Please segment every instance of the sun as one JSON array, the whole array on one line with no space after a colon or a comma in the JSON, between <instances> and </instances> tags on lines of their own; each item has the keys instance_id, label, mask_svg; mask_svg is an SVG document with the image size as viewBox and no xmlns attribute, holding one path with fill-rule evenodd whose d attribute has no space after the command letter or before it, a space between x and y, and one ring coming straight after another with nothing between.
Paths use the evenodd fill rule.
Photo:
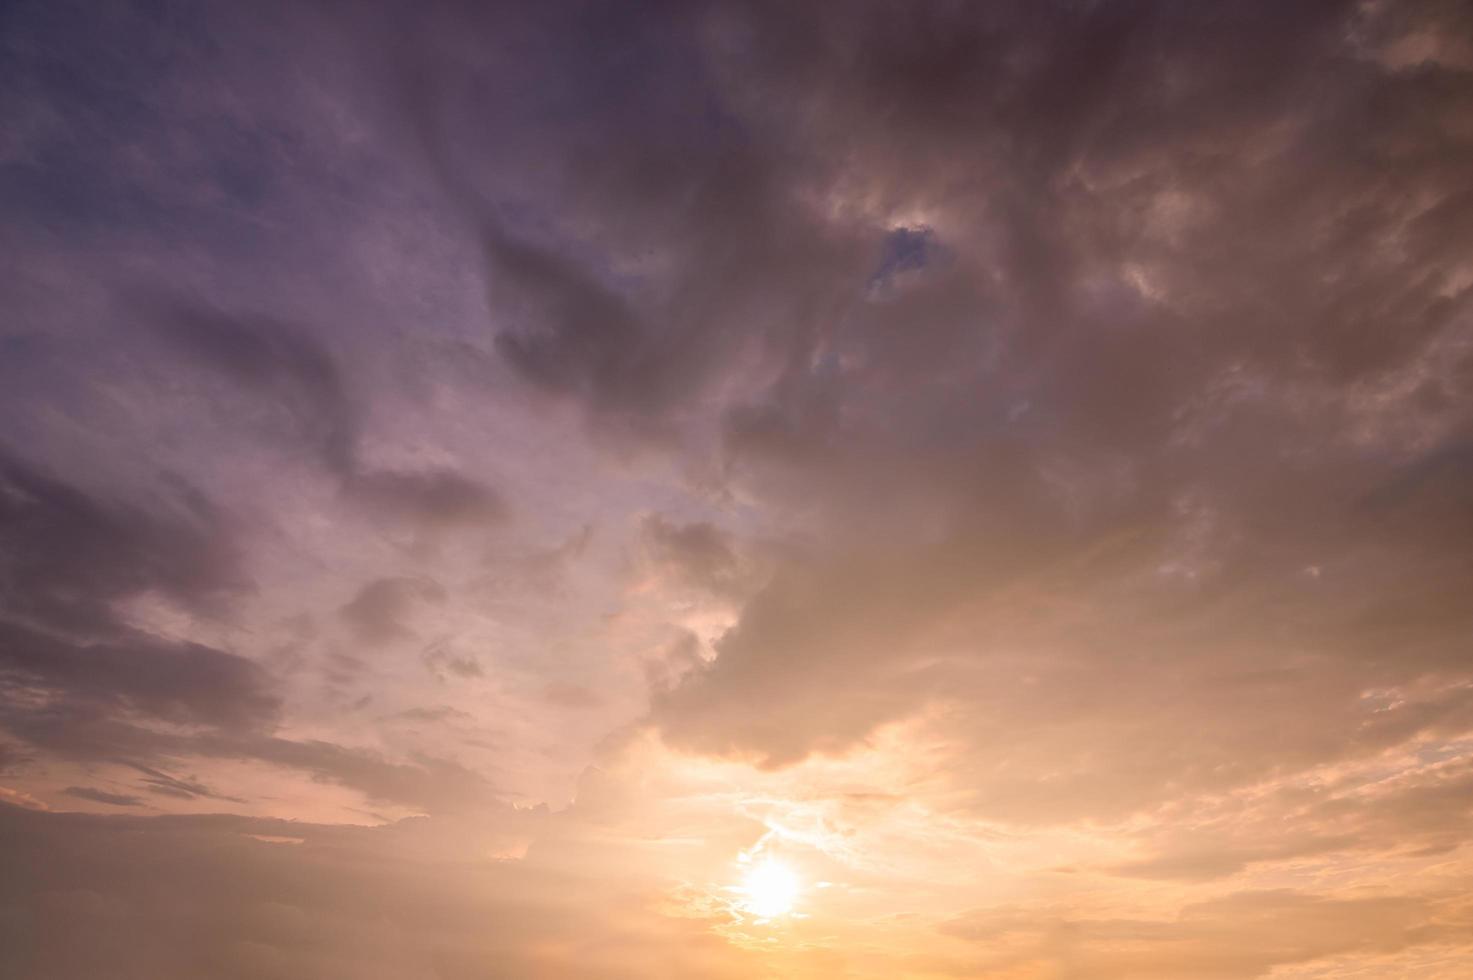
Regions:
<instances>
[{"instance_id":1,"label":"sun","mask_svg":"<svg viewBox=\"0 0 1473 980\"><path fill-rule=\"evenodd\" d=\"M760 918L769 919L785 915L792 911L799 892L799 880L794 871L784 863L772 858L765 858L751 868L744 877L742 886L738 890L744 897L742 907L748 912Z\"/></svg>"}]
</instances>

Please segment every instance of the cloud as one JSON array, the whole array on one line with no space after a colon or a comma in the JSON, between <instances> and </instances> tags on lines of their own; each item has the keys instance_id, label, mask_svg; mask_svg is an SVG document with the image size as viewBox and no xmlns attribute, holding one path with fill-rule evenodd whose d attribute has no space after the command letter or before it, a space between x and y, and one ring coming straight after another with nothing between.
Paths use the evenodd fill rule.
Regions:
<instances>
[{"instance_id":1,"label":"cloud","mask_svg":"<svg viewBox=\"0 0 1473 980\"><path fill-rule=\"evenodd\" d=\"M1024 823L1125 815L1187 793L1213 793L1462 731L1467 575L1456 489L1467 410L1430 393L1467 385L1435 365L1444 349L1466 366L1467 332L1451 287L1458 262L1441 230L1465 183L1445 167L1465 79L1432 66L1403 75L1363 55L1386 24L1327 7L1286 14L1250 4L1221 24L1163 7L1103 6L1035 20L1016 7L968 14L936 7L850 18L838 31L818 15L740 11L731 51L766 58L761 75L734 75L736 105L748 83L770 140L792 139L836 168L826 199L889 228L930 227L949 257L885 303L857 304L809 333L794 325L776 380L727 405L724 451L733 484L774 513L800 514L817 551L785 563L716 646L718 658L654 701L651 720L676 747L774 766L861 748L883 724L920 717L954 752L949 772L975 813ZM1404 163L1429 204L1418 213L1378 175ZM1250 75L1225 38L1273 36ZM1382 712L1362 696L1381 687L1419 692ZM875 273L854 259L847 275L857 294ZM1440 107L1413 122L1424 97ZM1394 255L1368 246L1406 240Z\"/></svg>"},{"instance_id":2,"label":"cloud","mask_svg":"<svg viewBox=\"0 0 1473 980\"><path fill-rule=\"evenodd\" d=\"M62 791L65 795L80 799L114 806L131 807L144 805L142 798L133 795L115 793L91 787L75 787L69 787Z\"/></svg>"},{"instance_id":3,"label":"cloud","mask_svg":"<svg viewBox=\"0 0 1473 980\"><path fill-rule=\"evenodd\" d=\"M371 645L379 645L414 636L401 620L413 607L422 602L444 602L445 590L432 580L401 579L379 579L365 585L350 602L339 609L338 614L351 628L358 639Z\"/></svg>"},{"instance_id":4,"label":"cloud","mask_svg":"<svg viewBox=\"0 0 1473 980\"><path fill-rule=\"evenodd\" d=\"M549 702L562 707L576 709L589 709L601 706L602 700L596 693L581 685L565 682L553 682L544 688L543 695Z\"/></svg>"},{"instance_id":5,"label":"cloud","mask_svg":"<svg viewBox=\"0 0 1473 980\"><path fill-rule=\"evenodd\" d=\"M641 894L608 889L596 874L570 876L555 869L415 849L436 827L341 828L291 821L220 816L145 819L62 813L45 823L14 807L0 805L0 839L11 872L0 885L0 908L18 911L0 917L0 971L32 975L180 978L206 974L223 977L442 976L595 977L631 970L675 969L683 976L714 979L750 976L751 962L703 932L698 920L663 915ZM263 837L301 840L289 849L262 841ZM186 936L182 941L157 942L161 935Z\"/></svg>"},{"instance_id":6,"label":"cloud","mask_svg":"<svg viewBox=\"0 0 1473 980\"><path fill-rule=\"evenodd\" d=\"M394 717L411 722L444 722L454 719L468 719L472 717L469 713L444 705L431 708L427 707L411 709L399 713Z\"/></svg>"},{"instance_id":7,"label":"cloud","mask_svg":"<svg viewBox=\"0 0 1473 980\"><path fill-rule=\"evenodd\" d=\"M0 460L0 536L11 578L0 600L0 721L17 734L25 717L41 714L136 712L164 721L243 732L269 724L278 714L279 700L269 675L252 660L198 643L171 640L134 628L118 613L118 602L154 592L200 614L214 612L246 586L230 531L202 496L185 488L172 503L177 514L155 514L94 497L15 458Z\"/></svg>"},{"instance_id":8,"label":"cloud","mask_svg":"<svg viewBox=\"0 0 1473 980\"><path fill-rule=\"evenodd\" d=\"M26 809L45 811L50 808L45 803L24 792L8 787L0 787L0 798L4 803Z\"/></svg>"},{"instance_id":9,"label":"cloud","mask_svg":"<svg viewBox=\"0 0 1473 980\"><path fill-rule=\"evenodd\" d=\"M249 585L239 563L239 549L223 519L198 491L181 486L163 500L170 513L153 513L97 497L8 452L0 456L0 531L13 578L4 598L8 614L36 623L82 632L119 629L119 620L110 603L154 588L185 606L202 610Z\"/></svg>"},{"instance_id":10,"label":"cloud","mask_svg":"<svg viewBox=\"0 0 1473 980\"><path fill-rule=\"evenodd\" d=\"M1 283L9 317L0 340L0 755L13 808L0 811L0 848L19 857L0 889L0 972L42 976L777 976L1176 977L1461 976L1473 711L1472 322L1472 20L1455 3L884 3L488 4L228 5L19 5L1 44ZM780 852L812 882L803 919L758 926L733 907L734 855ZM80 805L164 812L39 813Z\"/></svg>"},{"instance_id":11,"label":"cloud","mask_svg":"<svg viewBox=\"0 0 1473 980\"><path fill-rule=\"evenodd\" d=\"M483 775L452 760L420 752L408 761L395 761L376 750L315 739L291 739L263 732L204 731L188 734L168 733L134 725L99 711L74 708L24 709L12 706L4 722L13 734L56 758L90 764L116 764L145 775L144 786L151 792L180 799L209 799L241 804L248 801L222 792L193 778L181 779L160 769L188 762L207 764L211 760L246 760L303 773L322 783L351 788L371 800L394 803L422 812L454 812L499 806L499 794Z\"/></svg>"},{"instance_id":12,"label":"cloud","mask_svg":"<svg viewBox=\"0 0 1473 980\"><path fill-rule=\"evenodd\" d=\"M434 645L424 655L422 659L427 668L438 677L447 672L461 679L481 678L485 676L485 671L477 659L471 656L459 655L441 645Z\"/></svg>"},{"instance_id":13,"label":"cloud","mask_svg":"<svg viewBox=\"0 0 1473 980\"><path fill-rule=\"evenodd\" d=\"M276 679L252 659L201 644L164 638L132 626L117 612L120 601L149 592L166 595L188 610L216 611L245 584L228 531L214 511L197 495L184 496L180 515L159 516L95 498L11 458L5 464L0 530L13 579L0 602L0 725L23 744L55 758L121 764L143 773L148 791L181 799L244 800L162 772L158 763L184 758L249 759L304 772L318 779L356 788L368 797L431 809L461 806L493 796L480 776L444 760L426 756L413 763L392 763L377 755L323 741L295 741L271 735L283 706ZM370 616L360 616L362 630L386 625Z\"/></svg>"},{"instance_id":14,"label":"cloud","mask_svg":"<svg viewBox=\"0 0 1473 980\"><path fill-rule=\"evenodd\" d=\"M153 296L140 310L140 314L165 340L199 364L226 377L236 385L261 395L268 412L281 413L285 438L319 457L326 468L341 474L354 470L361 427L336 361L321 346L294 327L268 317L238 318L216 310Z\"/></svg>"},{"instance_id":15,"label":"cloud","mask_svg":"<svg viewBox=\"0 0 1473 980\"><path fill-rule=\"evenodd\" d=\"M374 510L392 519L403 520L433 529L453 529L497 524L508 517L508 505L494 489L455 472L441 469L429 469L418 471L377 470L356 473L345 486L349 494Z\"/></svg>"},{"instance_id":16,"label":"cloud","mask_svg":"<svg viewBox=\"0 0 1473 980\"><path fill-rule=\"evenodd\" d=\"M1288 890L1266 892L1242 892L1184 907L1174 920L1072 918L1047 922L1028 921L1015 913L979 913L948 925L948 933L964 938L1012 949L974 967L1001 975L1004 967L1025 964L1056 969L1066 976L1112 978L1157 976L1247 978L1263 976L1269 969L1351 952L1392 953L1420 944L1449 942L1456 935L1458 917L1467 913L1452 897L1334 899ZM1439 915L1452 915L1452 921L1442 925Z\"/></svg>"},{"instance_id":17,"label":"cloud","mask_svg":"<svg viewBox=\"0 0 1473 980\"><path fill-rule=\"evenodd\" d=\"M149 792L162 796L186 800L209 799L232 803L246 803L242 799L221 795L194 778L179 778L154 768L135 762L131 762L126 765L144 776L142 784Z\"/></svg>"},{"instance_id":18,"label":"cloud","mask_svg":"<svg viewBox=\"0 0 1473 980\"><path fill-rule=\"evenodd\" d=\"M656 514L645 516L640 525L639 534L645 557L653 570L674 580L674 584L695 589L723 599L741 599L753 590L760 573L750 558L739 553L731 537L709 522L673 523Z\"/></svg>"},{"instance_id":19,"label":"cloud","mask_svg":"<svg viewBox=\"0 0 1473 980\"><path fill-rule=\"evenodd\" d=\"M573 262L550 251L513 239L494 227L486 233L486 251L494 296L502 293L503 283L512 303L526 309L530 326L518 332L504 332L497 337L497 349L521 372L538 384L593 400L617 411L628 401L650 397L652 379L641 361L641 328L633 311L614 293Z\"/></svg>"},{"instance_id":20,"label":"cloud","mask_svg":"<svg viewBox=\"0 0 1473 980\"><path fill-rule=\"evenodd\" d=\"M496 490L460 473L439 466L409 471L370 465L363 458L364 421L337 359L303 329L266 316L235 316L202 304L151 294L137 300L138 314L168 343L189 358L255 396L253 411L276 438L291 448L307 452L340 481L347 497L390 519L434 529L496 524L507 516L507 505Z\"/></svg>"},{"instance_id":21,"label":"cloud","mask_svg":"<svg viewBox=\"0 0 1473 980\"><path fill-rule=\"evenodd\" d=\"M268 723L276 716L280 703L265 672L251 660L196 644L173 644L140 634L121 633L106 642L71 642L8 624L0 624L1 663L12 696L24 691L49 691L80 703L146 712L160 719L243 731Z\"/></svg>"}]
</instances>

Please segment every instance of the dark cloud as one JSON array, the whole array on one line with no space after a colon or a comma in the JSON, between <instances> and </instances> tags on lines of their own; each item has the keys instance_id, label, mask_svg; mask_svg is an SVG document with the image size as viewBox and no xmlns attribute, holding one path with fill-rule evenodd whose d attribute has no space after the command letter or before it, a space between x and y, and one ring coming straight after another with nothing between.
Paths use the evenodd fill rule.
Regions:
<instances>
[{"instance_id":1,"label":"dark cloud","mask_svg":"<svg viewBox=\"0 0 1473 980\"><path fill-rule=\"evenodd\" d=\"M362 587L354 598L340 609L338 614L351 628L356 638L371 645L380 645L414 636L401 620L417 605L426 602L443 602L446 594L444 588L432 580L397 578L375 580Z\"/></svg>"},{"instance_id":2,"label":"dark cloud","mask_svg":"<svg viewBox=\"0 0 1473 980\"><path fill-rule=\"evenodd\" d=\"M174 514L156 514L93 496L11 457L0 462L0 546L5 572L0 599L0 723L22 738L31 717L138 713L158 720L238 732L260 728L275 719L280 703L268 673L250 659L201 644L165 639L130 625L118 609L120 602L154 592L200 614L219 613L226 598L246 587L234 542L222 519L199 494L185 489L174 502Z\"/></svg>"},{"instance_id":3,"label":"dark cloud","mask_svg":"<svg viewBox=\"0 0 1473 980\"><path fill-rule=\"evenodd\" d=\"M335 360L321 346L294 327L267 317L244 318L227 315L220 311L156 298L143 306L139 314L169 342L191 358L259 396L265 413L279 413L287 440L317 455L328 469L343 475L355 469L361 427Z\"/></svg>"},{"instance_id":4,"label":"dark cloud","mask_svg":"<svg viewBox=\"0 0 1473 980\"><path fill-rule=\"evenodd\" d=\"M813 513L821 552L784 566L716 646L719 657L655 701L653 720L676 746L778 764L858 745L880 725L931 707L958 756L954 775L986 814L1029 821L1128 811L1190 788L1220 790L1284 771L1372 753L1465 723L1467 566L1457 453L1469 424L1461 223L1452 217L1468 186L1452 159L1467 154L1467 75L1439 62L1394 67L1383 53L1400 26L1346 5L1243 5L1224 17L1151 4L1084 7L867 8L838 27L814 12L753 7L731 14L745 71L732 77L732 105L762 106L766 138L794 140L831 165L824 188L906 216L887 229L879 269L908 267L914 282L865 301L876 266L849 259L850 307L809 332L794 325L777 379L727 410L725 461L736 485L775 509ZM1446 685L1372 718L1363 691L1424 684ZM837 274L816 257L771 282L778 291ZM929 241L946 243L946 263L925 261ZM1418 14L1457 31L1445 7Z\"/></svg>"},{"instance_id":5,"label":"dark cloud","mask_svg":"<svg viewBox=\"0 0 1473 980\"><path fill-rule=\"evenodd\" d=\"M222 517L200 493L183 486L161 500L169 510L159 514L96 496L12 454L0 452L0 543L5 559L4 602L6 614L31 624L83 634L120 630L121 622L111 603L155 589L187 607L208 612L221 600L249 585L240 566L238 548Z\"/></svg>"},{"instance_id":6,"label":"dark cloud","mask_svg":"<svg viewBox=\"0 0 1473 980\"><path fill-rule=\"evenodd\" d=\"M715 66L702 58L713 11L696 8L615 16L573 7L536 11L447 6L442 22L392 37L390 61L406 66L399 100L443 190L469 218L484 249L498 351L513 370L534 385L580 404L599 428L668 436L678 425L682 404L718 376L728 357L768 343L783 350L800 318L823 315L838 297L822 276L846 252L872 261L871 241L851 241L810 220L799 194L810 188L786 183L775 172L779 162L805 163L789 146L762 144L738 116ZM493 62L467 57L457 39L466 35L526 38L527 45ZM529 97L488 108L472 94L483 87L526 92ZM522 124L522 140L508 141L489 136L486 126ZM465 150L482 152L470 167Z\"/></svg>"},{"instance_id":7,"label":"dark cloud","mask_svg":"<svg viewBox=\"0 0 1473 980\"><path fill-rule=\"evenodd\" d=\"M499 806L496 792L483 775L454 761L420 754L407 763L391 762L373 751L347 747L319 740L297 741L280 738L262 738L241 742L213 740L188 747L209 756L251 758L308 773L318 779L356 789L372 800L393 802L433 812L491 812Z\"/></svg>"},{"instance_id":8,"label":"dark cloud","mask_svg":"<svg viewBox=\"0 0 1473 980\"><path fill-rule=\"evenodd\" d=\"M404 521L432 529L449 529L471 527L498 523L508 517L508 506L498 492L482 483L452 471L440 469L427 469L416 471L374 470L355 473L344 486L349 496L362 502L371 509L391 519Z\"/></svg>"},{"instance_id":9,"label":"dark cloud","mask_svg":"<svg viewBox=\"0 0 1473 980\"><path fill-rule=\"evenodd\" d=\"M480 678L485 676L484 668L474 656L458 654L441 644L436 644L427 650L422 659L427 668L434 674L443 678L445 672L466 680Z\"/></svg>"},{"instance_id":10,"label":"dark cloud","mask_svg":"<svg viewBox=\"0 0 1473 980\"><path fill-rule=\"evenodd\" d=\"M468 713L446 705L410 709L397 713L393 718L405 721L414 722L447 722L455 720L470 720L474 717Z\"/></svg>"},{"instance_id":11,"label":"dark cloud","mask_svg":"<svg viewBox=\"0 0 1473 980\"><path fill-rule=\"evenodd\" d=\"M729 536L709 522L671 523L659 515L648 515L640 524L640 536L647 560L656 571L673 579L675 584L700 590L722 598L744 598L755 586L761 571L752 559L740 553Z\"/></svg>"},{"instance_id":12,"label":"dark cloud","mask_svg":"<svg viewBox=\"0 0 1473 980\"><path fill-rule=\"evenodd\" d=\"M493 294L505 308L523 310L530 325L515 332L504 332L497 337L498 350L520 371L539 384L592 400L617 412L631 402L650 397L650 369L640 362L659 346L646 338L635 314L620 297L571 260L509 237L495 228L486 234L486 248Z\"/></svg>"},{"instance_id":13,"label":"dark cloud","mask_svg":"<svg viewBox=\"0 0 1473 980\"><path fill-rule=\"evenodd\" d=\"M144 805L143 799L133 795L115 793L91 787L82 787L72 786L61 791L66 795L75 798L114 806L131 807Z\"/></svg>"},{"instance_id":14,"label":"dark cloud","mask_svg":"<svg viewBox=\"0 0 1473 980\"><path fill-rule=\"evenodd\" d=\"M199 645L169 643L143 634L122 632L104 642L75 642L0 623L0 662L12 690L49 691L86 703L107 704L142 711L161 719L232 729L251 729L274 718L279 704L266 672L250 660Z\"/></svg>"},{"instance_id":15,"label":"dark cloud","mask_svg":"<svg viewBox=\"0 0 1473 980\"><path fill-rule=\"evenodd\" d=\"M78 762L119 764L143 775L143 785L152 793L182 799L201 799L245 803L195 778L181 778L164 771L160 766L212 760L250 760L304 773L321 782L352 788L372 800L389 802L429 812L450 812L497 806L498 794L484 776L452 760L421 754L406 762L391 761L378 752L319 740L294 740L268 734L205 733L186 735L163 733L122 722L102 714L12 707L5 723L14 734L54 756Z\"/></svg>"},{"instance_id":16,"label":"dark cloud","mask_svg":"<svg viewBox=\"0 0 1473 980\"><path fill-rule=\"evenodd\" d=\"M180 778L154 768L135 762L131 762L126 765L143 776L142 784L148 791L158 795L186 800L205 799L212 799L236 803L245 803L242 799L221 795L194 778Z\"/></svg>"},{"instance_id":17,"label":"dark cloud","mask_svg":"<svg viewBox=\"0 0 1473 980\"><path fill-rule=\"evenodd\" d=\"M140 298L138 314L176 349L253 395L252 409L266 429L291 448L310 453L340 481L346 497L389 519L432 529L493 524L505 518L508 507L496 490L453 470L432 467L419 470L388 469L364 463L362 449L364 419L336 358L302 328L265 316L232 316L204 305L153 295Z\"/></svg>"}]
</instances>

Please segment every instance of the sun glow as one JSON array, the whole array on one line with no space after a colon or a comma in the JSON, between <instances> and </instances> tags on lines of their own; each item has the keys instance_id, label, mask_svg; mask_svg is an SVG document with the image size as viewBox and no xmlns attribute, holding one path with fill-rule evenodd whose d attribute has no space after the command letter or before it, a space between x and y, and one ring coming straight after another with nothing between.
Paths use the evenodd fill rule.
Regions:
<instances>
[{"instance_id":1,"label":"sun glow","mask_svg":"<svg viewBox=\"0 0 1473 980\"><path fill-rule=\"evenodd\" d=\"M744 897L742 908L754 915L767 920L791 913L799 892L799 880L794 871L784 863L767 857L753 866L744 877L743 884L738 890Z\"/></svg>"}]
</instances>

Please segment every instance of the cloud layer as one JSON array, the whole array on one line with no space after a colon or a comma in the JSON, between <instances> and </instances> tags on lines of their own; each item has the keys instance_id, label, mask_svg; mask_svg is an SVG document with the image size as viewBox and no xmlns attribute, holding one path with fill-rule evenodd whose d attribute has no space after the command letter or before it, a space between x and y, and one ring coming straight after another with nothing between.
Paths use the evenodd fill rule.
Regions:
<instances>
[{"instance_id":1,"label":"cloud layer","mask_svg":"<svg viewBox=\"0 0 1473 980\"><path fill-rule=\"evenodd\" d=\"M0 255L0 796L0 968L28 976L798 977L1457 977L1467 974L1473 758L1473 19L1455 2L995 3L401 4L12 4L0 35ZM760 922L735 897L744 862L775 854L798 869L801 915Z\"/></svg>"}]
</instances>

